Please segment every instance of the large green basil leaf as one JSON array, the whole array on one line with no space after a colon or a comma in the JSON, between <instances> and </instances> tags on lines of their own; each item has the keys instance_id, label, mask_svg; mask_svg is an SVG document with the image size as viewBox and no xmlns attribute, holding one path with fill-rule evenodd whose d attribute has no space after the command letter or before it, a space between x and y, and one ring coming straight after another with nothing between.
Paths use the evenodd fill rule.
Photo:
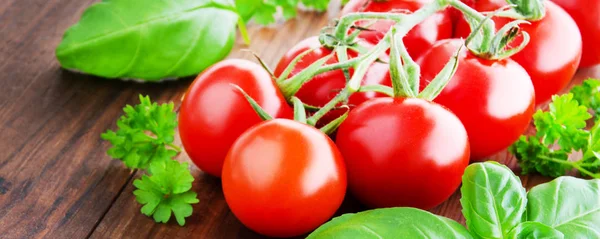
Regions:
<instances>
[{"instance_id":1,"label":"large green basil leaf","mask_svg":"<svg viewBox=\"0 0 600 239\"><path fill-rule=\"evenodd\" d=\"M564 235L559 231L541 223L537 222L525 222L518 225L510 231L506 238L509 239L564 239Z\"/></svg>"},{"instance_id":2,"label":"large green basil leaf","mask_svg":"<svg viewBox=\"0 0 600 239\"><path fill-rule=\"evenodd\" d=\"M463 183L461 189L462 196L461 201L467 226L472 235L477 238L503 238L517 225L522 222L527 203L527 196L526 191L522 186L520 179L514 175L512 171L505 166L497 163L486 162L473 164L467 167L463 176Z\"/></svg>"},{"instance_id":3,"label":"large green basil leaf","mask_svg":"<svg viewBox=\"0 0 600 239\"><path fill-rule=\"evenodd\" d=\"M572 177L559 177L551 182L539 185L531 189L527 196L529 201L527 211L528 220L543 223L563 233L565 238L574 239L579 239L600 238L600 179L590 180L585 180Z\"/></svg>"},{"instance_id":4,"label":"large green basil leaf","mask_svg":"<svg viewBox=\"0 0 600 239\"><path fill-rule=\"evenodd\" d=\"M239 18L232 0L105 0L89 7L82 16L80 21L67 30L62 41L56 50L57 58L64 68L109 78L131 78L149 80L156 80L194 75L223 58L231 51L235 38L236 25Z\"/></svg>"},{"instance_id":5,"label":"large green basil leaf","mask_svg":"<svg viewBox=\"0 0 600 239\"><path fill-rule=\"evenodd\" d=\"M345 214L335 218L321 226L308 236L308 239L349 238L357 239L366 238L394 239L399 238L420 238L429 239L438 238L442 239L463 238L473 238L463 226L456 222L444 217L438 216L423 210L412 208L384 208L361 212L354 214Z\"/></svg>"}]
</instances>

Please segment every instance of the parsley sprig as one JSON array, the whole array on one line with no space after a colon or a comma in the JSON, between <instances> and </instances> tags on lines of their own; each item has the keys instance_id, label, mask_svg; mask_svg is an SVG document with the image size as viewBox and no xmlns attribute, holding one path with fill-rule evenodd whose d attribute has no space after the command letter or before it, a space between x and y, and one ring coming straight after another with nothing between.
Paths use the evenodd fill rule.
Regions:
<instances>
[{"instance_id":1,"label":"parsley sprig","mask_svg":"<svg viewBox=\"0 0 600 239\"><path fill-rule=\"evenodd\" d=\"M594 80L590 79L585 81L580 85L575 87L570 91L574 94L576 100L582 105L592 110L595 115L600 115L600 80Z\"/></svg>"},{"instance_id":2,"label":"parsley sprig","mask_svg":"<svg viewBox=\"0 0 600 239\"><path fill-rule=\"evenodd\" d=\"M182 163L172 160L156 162L150 164L149 171L152 175L151 176L143 175L141 179L136 179L133 183L137 190L133 191L137 201L144 205L141 209L142 213L148 216L152 216L156 222L168 222L171 216L171 211L175 216L176 220L182 227L185 223L185 217L189 217L192 213L192 204L198 203L197 194L191 190L194 179L189 170L187 163Z\"/></svg>"},{"instance_id":3,"label":"parsley sprig","mask_svg":"<svg viewBox=\"0 0 600 239\"><path fill-rule=\"evenodd\" d=\"M177 126L176 115L173 111L174 107L173 103L159 105L151 102L149 97L140 95L140 104L135 106L127 105L123 110L125 114L117 121L118 131L109 130L100 136L105 140L109 141L113 146L107 152L109 156L123 161L127 167L134 169L146 169L151 162L168 160L175 156L181 149L173 144L175 132Z\"/></svg>"},{"instance_id":4,"label":"parsley sprig","mask_svg":"<svg viewBox=\"0 0 600 239\"><path fill-rule=\"evenodd\" d=\"M582 175L596 178L600 178L600 120L590 130L586 130L587 121L599 113L600 99L600 80L589 79L579 86L573 88L570 93L559 96L554 96L547 111L538 110L533 117L537 132L532 136L523 136L509 149L517 158L524 174L537 172L543 175L554 177L565 175L568 170L577 169ZM569 156L576 152L582 152L583 156L580 160L570 160Z\"/></svg>"},{"instance_id":5,"label":"parsley sprig","mask_svg":"<svg viewBox=\"0 0 600 239\"><path fill-rule=\"evenodd\" d=\"M151 175L142 175L141 179L134 180L133 184L137 188L134 192L137 201L144 205L141 209L142 213L148 216L152 216L156 222L167 223L173 213L179 225L184 226L186 217L192 215L192 208L191 204L198 203L197 194L191 190L194 179L189 170L187 163L180 163L172 159L182 150L173 144L177 122L177 118L173 103L163 104L152 103L149 97L140 95L140 104L135 106L127 105L123 110L125 114L117 121L118 131L109 130L100 136L105 140L109 141L113 146L106 152L109 156L121 160L128 168L146 170Z\"/></svg>"}]
</instances>

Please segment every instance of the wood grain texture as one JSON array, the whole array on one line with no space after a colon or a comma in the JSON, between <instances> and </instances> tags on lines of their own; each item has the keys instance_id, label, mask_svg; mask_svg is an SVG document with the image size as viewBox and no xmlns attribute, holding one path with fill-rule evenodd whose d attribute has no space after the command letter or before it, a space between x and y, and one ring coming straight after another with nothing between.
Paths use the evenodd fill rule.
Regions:
<instances>
[{"instance_id":1,"label":"wood grain texture","mask_svg":"<svg viewBox=\"0 0 600 239\"><path fill-rule=\"evenodd\" d=\"M139 212L140 208L133 195L132 182L140 173L128 170L119 161L113 161L104 153L109 145L98 136L108 128L112 128L124 105L137 103L137 94L147 94L159 102L173 101L179 104L180 98L192 79L156 84L142 84L109 80L67 72L60 69L54 55L54 50L65 30L77 20L83 11L94 0L2 0L0 7L0 238L187 238L262 238L243 226L228 209L223 197L219 180L204 174L192 165L192 170L196 180L193 185L201 202L194 206L194 214L188 219L186 227L179 227L176 223L158 224ZM249 48L258 53L269 65L274 66L281 55L301 39L316 34L336 13L332 10L327 14L301 13L297 19L269 27L249 26L252 43ZM444 204L431 211L464 222L458 200L460 196L457 192ZM365 209L349 195L338 213L355 212ZM493 158L518 171L515 160L506 151ZM543 176L521 177L527 188L548 180ZM252 59L251 54L240 50L248 46L237 45L230 57ZM590 69L580 72L578 79L588 76L600 76L600 69ZM177 157L182 161L190 161L186 154Z\"/></svg>"}]
</instances>

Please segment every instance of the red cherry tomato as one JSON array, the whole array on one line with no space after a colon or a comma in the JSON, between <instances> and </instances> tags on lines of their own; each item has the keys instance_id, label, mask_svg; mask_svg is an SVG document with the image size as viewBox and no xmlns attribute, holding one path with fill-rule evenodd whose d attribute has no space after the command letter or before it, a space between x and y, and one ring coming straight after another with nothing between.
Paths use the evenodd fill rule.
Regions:
<instances>
[{"instance_id":1,"label":"red cherry tomato","mask_svg":"<svg viewBox=\"0 0 600 239\"><path fill-rule=\"evenodd\" d=\"M351 192L362 202L371 207L391 207L402 206L429 209L445 201L460 185L463 172L469 162L469 147L467 134L459 119L449 111L438 104L415 98L393 98L385 97L372 99L360 105L350 112L348 117L341 125L336 136L336 143L345 160L348 173L348 181Z\"/></svg>"},{"instance_id":2,"label":"red cherry tomato","mask_svg":"<svg viewBox=\"0 0 600 239\"><path fill-rule=\"evenodd\" d=\"M193 162L203 171L214 176L220 176L223 162L232 143L246 130L252 126L261 122L261 120L240 92L229 84L235 84L241 87L272 116L291 118L293 114L291 108L286 102L270 75L259 65L246 60L232 59L217 63L199 75L189 88L181 105L179 116L179 126L180 136L185 150Z\"/></svg>"},{"instance_id":3,"label":"red cherry tomato","mask_svg":"<svg viewBox=\"0 0 600 239\"><path fill-rule=\"evenodd\" d=\"M342 70L335 70L320 74L316 76L301 87L296 96L304 103L315 106L323 106L336 96L346 85L346 79ZM302 41L292 48L282 57L277 66L274 73L276 76L280 76L285 69L293 60L297 56L309 49L317 49L302 58L293 69L290 77L298 73L316 61L332 53L332 50L321 46L317 37L311 37ZM363 80L362 85L369 85L379 84L391 86L391 81L389 75L389 68L387 64L378 63L374 63L368 71ZM386 96L382 94L373 92L362 92L353 94L349 99L348 105L352 106L357 105L371 98ZM346 110L333 110L319 121L318 125L323 125L343 114ZM325 64L333 64L338 62L337 57L333 57ZM353 51L348 51L349 58L357 57L357 53ZM352 75L352 68L350 72Z\"/></svg>"},{"instance_id":4,"label":"red cherry tomato","mask_svg":"<svg viewBox=\"0 0 600 239\"><path fill-rule=\"evenodd\" d=\"M540 104L549 100L553 94L557 94L566 87L573 77L578 67L581 58L582 46L581 36L576 24L570 16L562 9L555 4L549 1L545 1L546 13L545 17L541 20L533 22L529 25L525 24L521 24L521 28L531 36L531 40L527 46L520 52L511 58L520 64L529 73L535 89L536 97L536 104ZM477 11L493 11L507 4L505 0L483 0L475 1L472 5ZM470 29L465 20L458 22L456 29L456 37L464 37L469 35ZM511 21L511 19L494 17L493 19L498 29ZM521 38L514 42L515 46L521 43Z\"/></svg>"},{"instance_id":5,"label":"red cherry tomato","mask_svg":"<svg viewBox=\"0 0 600 239\"><path fill-rule=\"evenodd\" d=\"M450 109L462 122L468 132L471 150L471 157L475 160L482 160L506 148L519 138L528 126L534 112L534 88L526 71L515 61L508 59L496 61L484 60L463 49L459 56L459 62L457 71L449 83L434 101ZM441 40L426 54L418 60L421 70L421 87L426 86L443 67L463 43L462 39Z\"/></svg>"},{"instance_id":6,"label":"red cherry tomato","mask_svg":"<svg viewBox=\"0 0 600 239\"><path fill-rule=\"evenodd\" d=\"M245 226L263 235L278 237L288 237L302 235L315 229L329 219L340 206L345 195L347 183L345 166L342 158L334 143L327 136L315 128L295 121L283 119L274 119L260 124L246 131L231 147L223 168L222 186L226 201L234 214Z\"/></svg>"},{"instance_id":7,"label":"red cherry tomato","mask_svg":"<svg viewBox=\"0 0 600 239\"><path fill-rule=\"evenodd\" d=\"M600 64L600 47L598 47L600 40L600 1L596 0L551 0L568 12L570 16L574 19L578 26L582 36L583 48L583 53L580 67L589 67L595 65Z\"/></svg>"},{"instance_id":8,"label":"red cherry tomato","mask_svg":"<svg viewBox=\"0 0 600 239\"><path fill-rule=\"evenodd\" d=\"M427 19L412 29L404 39L404 42L410 55L415 59L424 53L438 40L445 39L452 37L453 25L450 11L446 10L437 13ZM407 11L414 12L433 0L389 0L385 1L363 0L352 0L342 9L342 15L355 12L398 12ZM394 23L393 21L377 21L376 23L368 27L374 31L362 31L359 36L371 43L375 44L379 42Z\"/></svg>"}]
</instances>

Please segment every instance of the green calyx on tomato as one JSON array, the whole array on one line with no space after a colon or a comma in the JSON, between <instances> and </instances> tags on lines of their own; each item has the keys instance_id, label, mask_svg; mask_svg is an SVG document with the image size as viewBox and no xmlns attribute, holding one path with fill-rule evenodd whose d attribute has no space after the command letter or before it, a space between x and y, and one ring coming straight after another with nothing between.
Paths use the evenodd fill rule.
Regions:
<instances>
[{"instance_id":1,"label":"green calyx on tomato","mask_svg":"<svg viewBox=\"0 0 600 239\"><path fill-rule=\"evenodd\" d=\"M328 112L326 111L318 111L323 115L319 115L315 117L316 114L307 119L307 117L305 104L298 98L293 95L291 99L293 106L293 119L298 122L309 125L314 126L318 120L322 116ZM240 87L234 84L231 86L235 88L243 95L257 115L264 121L272 120L274 118L266 112L259 104ZM346 112L340 116L330 122L324 126L320 128L320 131L326 134L330 134L336 131L342 122L347 118L349 110L346 110ZM342 107L348 109L347 105Z\"/></svg>"},{"instance_id":2,"label":"green calyx on tomato","mask_svg":"<svg viewBox=\"0 0 600 239\"><path fill-rule=\"evenodd\" d=\"M475 55L481 58L491 60L498 60L508 58L522 50L529 43L530 37L528 33L520 30L519 24L528 24L528 22L523 20L516 20L506 24L496 32L494 22L491 18L496 15L502 13L502 8L490 14L487 17L473 9L466 4L459 1L452 1L453 6L462 12L465 19L471 28L471 32L466 41L467 48ZM521 34L523 39L519 45L511 47L511 43Z\"/></svg>"},{"instance_id":3,"label":"green calyx on tomato","mask_svg":"<svg viewBox=\"0 0 600 239\"><path fill-rule=\"evenodd\" d=\"M458 68L458 55L462 47L457 52L455 56L450 59L447 63L431 82L423 91L419 92L420 86L420 67L410 56L402 40L403 36L399 35L395 27L392 27L391 32L391 45L390 70L392 82L393 94L394 97L415 97L424 99L431 102L435 97L441 93L443 89L448 83Z\"/></svg>"}]
</instances>

